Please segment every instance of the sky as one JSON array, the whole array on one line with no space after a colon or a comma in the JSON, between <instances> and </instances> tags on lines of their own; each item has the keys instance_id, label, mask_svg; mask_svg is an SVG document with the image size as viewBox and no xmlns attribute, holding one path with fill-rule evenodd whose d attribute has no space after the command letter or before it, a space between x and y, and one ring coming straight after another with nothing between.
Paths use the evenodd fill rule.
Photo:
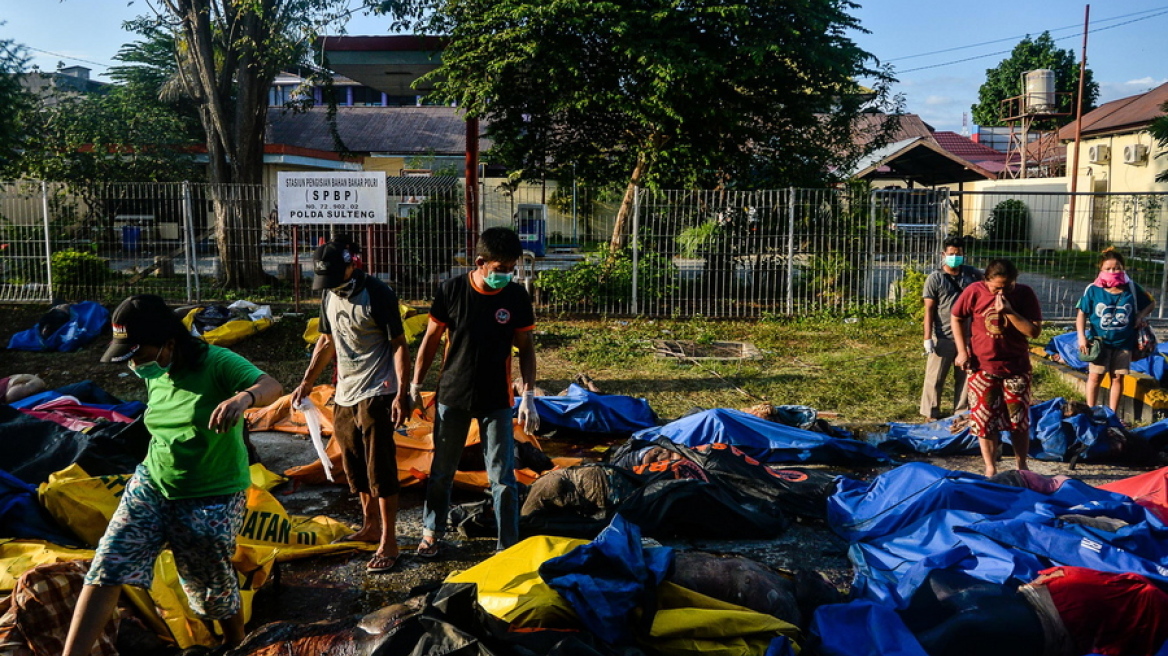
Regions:
<instances>
[{"instance_id":1,"label":"sky","mask_svg":"<svg viewBox=\"0 0 1168 656\"><path fill-rule=\"evenodd\" d=\"M1063 0L985 0L963 3L946 0L859 0L852 12L869 34L852 32L849 36L881 62L891 64L899 81L892 91L904 95L907 111L917 114L936 129L963 132L963 115L969 115L987 68L993 68L1026 35L1036 36L1048 29L1060 48L1073 50L1077 61L1081 53L1085 5ZM0 39L12 39L28 47L32 63L45 70L56 70L58 63L90 67L100 81L121 45L135 38L120 28L123 21L151 11L144 0L0 0ZM1091 25L1088 41L1088 64L1100 86L1100 103L1135 94L1168 82L1168 0L1096 0L1090 5ZM357 12L345 27L349 34L388 34L390 20L384 17L365 16Z\"/></svg>"}]
</instances>

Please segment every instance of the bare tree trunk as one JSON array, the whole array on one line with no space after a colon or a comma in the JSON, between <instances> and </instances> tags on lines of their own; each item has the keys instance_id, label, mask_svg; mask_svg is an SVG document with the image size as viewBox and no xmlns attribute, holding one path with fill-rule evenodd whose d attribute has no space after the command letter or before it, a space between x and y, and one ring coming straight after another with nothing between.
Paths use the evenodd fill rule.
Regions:
<instances>
[{"instance_id":1,"label":"bare tree trunk","mask_svg":"<svg viewBox=\"0 0 1168 656\"><path fill-rule=\"evenodd\" d=\"M636 190L644 178L653 157L670 139L668 135L651 134L646 143L639 151L636 163L616 218L610 242L608 258L608 264L614 262L617 254L624 245L624 238L625 226L632 211L634 204Z\"/></svg>"},{"instance_id":2,"label":"bare tree trunk","mask_svg":"<svg viewBox=\"0 0 1168 656\"><path fill-rule=\"evenodd\" d=\"M231 188L232 202L224 206L225 214L217 214L218 221L217 240L223 264L224 286L234 288L254 288L267 283L270 277L263 269L260 239L264 220L261 191L267 106L266 99L269 79L250 53L244 53L239 59L235 78L237 82L231 141L235 148L235 155L231 160L232 179L236 184ZM264 32L260 17L253 13L243 19L244 31L253 35L259 42Z\"/></svg>"},{"instance_id":3,"label":"bare tree trunk","mask_svg":"<svg viewBox=\"0 0 1168 656\"><path fill-rule=\"evenodd\" d=\"M625 226L632 211L636 191L648 166L648 158L643 150L639 155L618 212L610 241L608 258L611 263L624 244L625 234Z\"/></svg>"},{"instance_id":4,"label":"bare tree trunk","mask_svg":"<svg viewBox=\"0 0 1168 656\"><path fill-rule=\"evenodd\" d=\"M221 261L222 285L234 288L253 288L265 284L269 277L262 268L260 238L264 220L261 189L268 88L275 74L270 61L270 42L275 31L270 23L279 14L280 0L259 0L251 5L225 1L215 6L210 0L163 0L171 12L183 20L183 31L188 47L178 67L188 93L201 107L201 119L206 135L210 196L216 219L215 235ZM228 26L224 30L234 43L247 44L240 48L216 48L213 22L218 19Z\"/></svg>"}]
</instances>

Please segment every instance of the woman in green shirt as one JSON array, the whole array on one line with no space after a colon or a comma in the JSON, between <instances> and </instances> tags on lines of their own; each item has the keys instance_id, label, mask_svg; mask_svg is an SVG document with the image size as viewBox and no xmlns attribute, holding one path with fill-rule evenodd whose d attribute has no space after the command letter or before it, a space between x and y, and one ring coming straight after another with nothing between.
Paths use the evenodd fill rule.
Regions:
<instances>
[{"instance_id":1,"label":"woman in green shirt","mask_svg":"<svg viewBox=\"0 0 1168 656\"><path fill-rule=\"evenodd\" d=\"M245 509L245 491L250 483L242 420L247 407L273 403L283 391L279 383L237 354L194 338L161 297L139 294L126 299L112 314L114 338L101 361L124 362L146 383L148 398L144 422L152 436L145 461L138 466L100 543L73 616L65 647L66 656L88 654L113 613L122 584L151 587L154 561L166 545L172 549L185 594L193 610L205 620L219 620L227 644L238 644L244 635L237 576L230 562Z\"/></svg>"}]
</instances>

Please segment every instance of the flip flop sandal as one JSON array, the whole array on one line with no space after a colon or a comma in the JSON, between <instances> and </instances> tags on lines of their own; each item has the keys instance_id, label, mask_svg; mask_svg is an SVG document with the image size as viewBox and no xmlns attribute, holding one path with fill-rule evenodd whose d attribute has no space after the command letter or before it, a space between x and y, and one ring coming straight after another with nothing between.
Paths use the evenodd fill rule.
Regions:
<instances>
[{"instance_id":1,"label":"flip flop sandal","mask_svg":"<svg viewBox=\"0 0 1168 656\"><path fill-rule=\"evenodd\" d=\"M397 556L390 556L380 553L375 553L369 562L366 569L368 573L385 573L393 570L396 566L400 558L400 554Z\"/></svg>"},{"instance_id":2,"label":"flip flop sandal","mask_svg":"<svg viewBox=\"0 0 1168 656\"><path fill-rule=\"evenodd\" d=\"M437 558L440 554L440 539L430 536L425 536L419 544L416 553L418 557L429 559Z\"/></svg>"}]
</instances>

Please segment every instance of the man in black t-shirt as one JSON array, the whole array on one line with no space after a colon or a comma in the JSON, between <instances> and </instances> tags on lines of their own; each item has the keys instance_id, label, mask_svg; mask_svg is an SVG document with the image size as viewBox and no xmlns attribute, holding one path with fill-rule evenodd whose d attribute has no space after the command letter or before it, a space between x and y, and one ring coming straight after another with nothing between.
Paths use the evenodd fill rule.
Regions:
<instances>
[{"instance_id":1,"label":"man in black t-shirt","mask_svg":"<svg viewBox=\"0 0 1168 656\"><path fill-rule=\"evenodd\" d=\"M420 346L411 387L415 408L421 408L420 387L438 350L443 333L448 335L438 386L434 434L434 454L427 486L423 520L423 538L416 551L420 557L438 557L440 541L446 528L453 477L466 442L471 420L477 420L484 450L498 528L498 549L508 548L518 541L518 491L514 471L514 442L512 418L511 366L513 345L518 350L523 394L518 416L528 433L539 428L533 399L537 363L531 333L535 323L532 303L524 288L511 280L523 248L515 232L505 228L490 228L479 237L474 271L448 280L439 287L431 308L429 326Z\"/></svg>"}]
</instances>

